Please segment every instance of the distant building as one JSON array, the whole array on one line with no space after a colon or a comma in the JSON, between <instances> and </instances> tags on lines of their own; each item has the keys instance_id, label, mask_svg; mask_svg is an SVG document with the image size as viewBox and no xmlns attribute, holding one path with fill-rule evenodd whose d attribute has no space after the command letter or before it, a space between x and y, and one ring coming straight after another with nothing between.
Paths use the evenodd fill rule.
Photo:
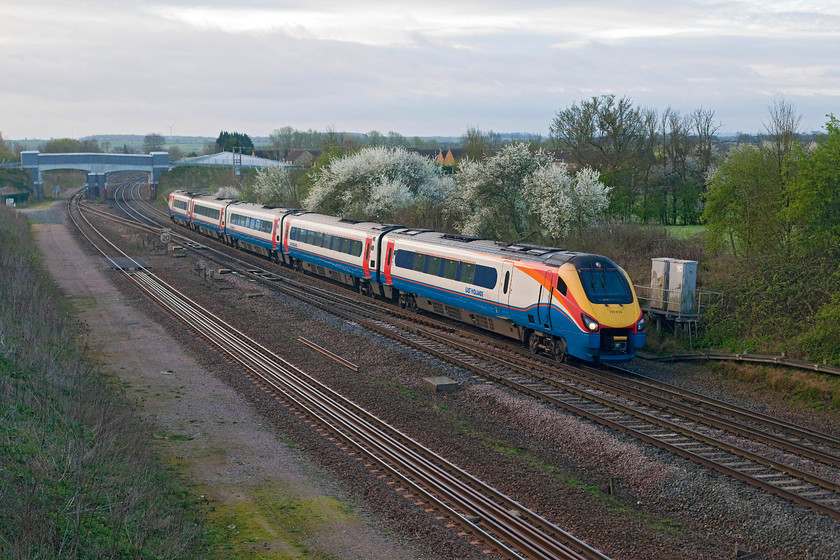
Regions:
<instances>
[{"instance_id":1,"label":"distant building","mask_svg":"<svg viewBox=\"0 0 840 560\"><path fill-rule=\"evenodd\" d=\"M317 159L322 154L321 150L291 149L284 158L284 162L289 165L304 168L312 167Z\"/></svg>"},{"instance_id":2,"label":"distant building","mask_svg":"<svg viewBox=\"0 0 840 560\"><path fill-rule=\"evenodd\" d=\"M220 152L220 153L188 158L184 158L177 163L181 165L216 167L232 167L234 162L234 154L231 152ZM241 154L241 161L237 162L244 168L286 167L287 164L274 160L245 154ZM239 154L236 155L239 159Z\"/></svg>"},{"instance_id":3,"label":"distant building","mask_svg":"<svg viewBox=\"0 0 840 560\"><path fill-rule=\"evenodd\" d=\"M449 166L453 166L455 163L455 157L453 153L452 149L447 149L445 156L442 149L440 150L434 162L439 165Z\"/></svg>"}]
</instances>

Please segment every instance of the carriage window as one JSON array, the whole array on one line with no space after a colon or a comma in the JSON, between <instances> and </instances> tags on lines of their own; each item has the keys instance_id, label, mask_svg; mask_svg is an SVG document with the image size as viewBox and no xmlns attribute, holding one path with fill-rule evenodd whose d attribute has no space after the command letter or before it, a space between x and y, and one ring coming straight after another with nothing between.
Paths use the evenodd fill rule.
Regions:
<instances>
[{"instance_id":1,"label":"carriage window","mask_svg":"<svg viewBox=\"0 0 840 560\"><path fill-rule=\"evenodd\" d=\"M424 272L425 268L426 259L426 255L421 254L419 253L415 253L414 256L413 266L413 270L420 272Z\"/></svg>"},{"instance_id":2,"label":"carriage window","mask_svg":"<svg viewBox=\"0 0 840 560\"><path fill-rule=\"evenodd\" d=\"M509 285L510 273L509 271L505 273L505 277L503 287L503 293L507 294Z\"/></svg>"},{"instance_id":3,"label":"carriage window","mask_svg":"<svg viewBox=\"0 0 840 560\"><path fill-rule=\"evenodd\" d=\"M442 258L435 256L429 256L428 273L433 275L440 276L441 274L441 264Z\"/></svg>"},{"instance_id":4,"label":"carriage window","mask_svg":"<svg viewBox=\"0 0 840 560\"><path fill-rule=\"evenodd\" d=\"M410 251L400 250L396 250L394 260L396 266L400 268L404 268L408 269L413 268L414 257L414 253Z\"/></svg>"},{"instance_id":5,"label":"carriage window","mask_svg":"<svg viewBox=\"0 0 840 560\"><path fill-rule=\"evenodd\" d=\"M194 213L210 218L215 220L220 218L220 210L201 206L199 205L194 205Z\"/></svg>"},{"instance_id":6,"label":"carriage window","mask_svg":"<svg viewBox=\"0 0 840 560\"><path fill-rule=\"evenodd\" d=\"M457 276L458 266L459 262L455 260L449 259L443 259L443 272L442 276L448 279L455 280Z\"/></svg>"},{"instance_id":7,"label":"carriage window","mask_svg":"<svg viewBox=\"0 0 840 560\"><path fill-rule=\"evenodd\" d=\"M480 265L476 265L475 270L475 276L473 282L476 285L490 289L496 288L498 271L494 268Z\"/></svg>"},{"instance_id":8,"label":"carriage window","mask_svg":"<svg viewBox=\"0 0 840 560\"><path fill-rule=\"evenodd\" d=\"M462 262L461 267L459 281L472 284L474 282L476 265L472 263L468 263Z\"/></svg>"}]
</instances>

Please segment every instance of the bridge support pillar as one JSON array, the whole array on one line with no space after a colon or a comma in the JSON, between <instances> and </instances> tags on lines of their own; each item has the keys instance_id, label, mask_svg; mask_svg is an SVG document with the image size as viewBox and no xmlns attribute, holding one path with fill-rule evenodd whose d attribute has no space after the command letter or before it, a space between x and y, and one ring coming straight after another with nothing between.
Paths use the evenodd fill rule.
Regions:
<instances>
[{"instance_id":1,"label":"bridge support pillar","mask_svg":"<svg viewBox=\"0 0 840 560\"><path fill-rule=\"evenodd\" d=\"M86 186L88 199L101 198L105 195L106 184L105 177L105 173L87 173Z\"/></svg>"},{"instance_id":2,"label":"bridge support pillar","mask_svg":"<svg viewBox=\"0 0 840 560\"><path fill-rule=\"evenodd\" d=\"M33 182L34 194L37 199L44 199L43 182L40 176L40 171L38 157L40 153L36 150L34 151L21 151L21 167L30 173Z\"/></svg>"},{"instance_id":3,"label":"bridge support pillar","mask_svg":"<svg viewBox=\"0 0 840 560\"><path fill-rule=\"evenodd\" d=\"M158 183L150 183L150 196L149 200L151 201L155 201L158 195L158 190L159 186Z\"/></svg>"}]
</instances>

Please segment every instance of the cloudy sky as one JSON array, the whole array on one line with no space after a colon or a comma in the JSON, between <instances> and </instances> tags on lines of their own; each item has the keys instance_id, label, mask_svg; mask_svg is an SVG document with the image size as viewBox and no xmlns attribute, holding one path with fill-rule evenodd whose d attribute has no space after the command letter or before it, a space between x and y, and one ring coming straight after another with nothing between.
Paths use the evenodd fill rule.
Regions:
<instances>
[{"instance_id":1,"label":"cloudy sky","mask_svg":"<svg viewBox=\"0 0 840 560\"><path fill-rule=\"evenodd\" d=\"M79 137L95 134L163 134L215 136L223 129L261 137L286 124L298 129L397 132L405 136L460 135L469 127L505 132L547 133L555 112L587 98L607 93L629 97L636 105L661 110L670 107L687 114L698 108L714 110L721 132L760 132L775 96L795 105L804 130L822 130L828 112L840 116L840 3L836 0L785 1L779 0L593 0L573 2L562 0L425 0L421 2L348 0L132 0L1 0L0 5L0 131L5 139Z\"/></svg>"}]
</instances>

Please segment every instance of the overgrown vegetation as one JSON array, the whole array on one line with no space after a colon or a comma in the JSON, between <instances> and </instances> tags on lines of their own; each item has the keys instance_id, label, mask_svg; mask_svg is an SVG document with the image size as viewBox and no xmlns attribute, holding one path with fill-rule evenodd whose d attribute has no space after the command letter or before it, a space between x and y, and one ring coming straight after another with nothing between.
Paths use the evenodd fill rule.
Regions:
<instances>
[{"instance_id":1,"label":"overgrown vegetation","mask_svg":"<svg viewBox=\"0 0 840 560\"><path fill-rule=\"evenodd\" d=\"M733 258L731 273L719 282L718 290L726 294L726 298L714 311L706 340L710 345L764 352L784 351L795 357L840 364L840 238L840 122L832 116L827 124L827 133L810 146L802 146L795 133L797 118L789 106L777 104L772 110L767 139L760 145L742 147L732 153L711 176L704 217L709 227L709 240L713 248L727 247Z\"/></svg>"},{"instance_id":2,"label":"overgrown vegetation","mask_svg":"<svg viewBox=\"0 0 840 560\"><path fill-rule=\"evenodd\" d=\"M77 559L120 558L124 559L208 558L199 510L174 473L163 467L147 446L148 436L116 386L84 362L71 326L60 318L67 313L41 268L26 220L9 209L0 208L0 347L0 503L0 557L13 560L48 558Z\"/></svg>"},{"instance_id":3,"label":"overgrown vegetation","mask_svg":"<svg viewBox=\"0 0 840 560\"><path fill-rule=\"evenodd\" d=\"M202 193L214 193L220 189L233 186L239 188L238 179L234 176L231 168L204 167L175 167L161 175L159 192L163 194L176 190L184 190ZM247 185L253 182L255 174L254 169L242 169L243 182Z\"/></svg>"},{"instance_id":4,"label":"overgrown vegetation","mask_svg":"<svg viewBox=\"0 0 840 560\"><path fill-rule=\"evenodd\" d=\"M811 372L768 366L757 366L745 364L725 362L714 365L715 370L723 377L747 384L757 390L768 390L787 399L792 402L819 410L840 411L840 378L822 375L817 375Z\"/></svg>"}]
</instances>

